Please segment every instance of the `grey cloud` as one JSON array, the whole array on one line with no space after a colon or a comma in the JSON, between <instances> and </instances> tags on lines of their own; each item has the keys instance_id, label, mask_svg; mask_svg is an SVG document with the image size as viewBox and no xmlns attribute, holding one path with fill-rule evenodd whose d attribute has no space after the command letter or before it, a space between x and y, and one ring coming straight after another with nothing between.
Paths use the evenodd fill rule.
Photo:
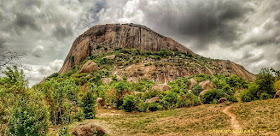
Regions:
<instances>
[{"instance_id":1,"label":"grey cloud","mask_svg":"<svg viewBox=\"0 0 280 136\"><path fill-rule=\"evenodd\" d=\"M63 26L59 25L57 26L56 26L53 32L53 34L58 40L62 39L66 37L69 37L73 35L73 30L71 26L69 25Z\"/></svg>"},{"instance_id":2,"label":"grey cloud","mask_svg":"<svg viewBox=\"0 0 280 136\"><path fill-rule=\"evenodd\" d=\"M239 60L241 60L247 63L252 63L257 62L264 59L264 57L265 57L263 53L258 54L254 54L250 52L246 52L242 58Z\"/></svg>"},{"instance_id":3,"label":"grey cloud","mask_svg":"<svg viewBox=\"0 0 280 136\"><path fill-rule=\"evenodd\" d=\"M19 28L17 29L22 29L28 27L34 30L39 30L39 26L36 24L36 20L32 17L26 14L22 13L18 13L16 14L15 25Z\"/></svg>"},{"instance_id":4,"label":"grey cloud","mask_svg":"<svg viewBox=\"0 0 280 136\"><path fill-rule=\"evenodd\" d=\"M238 26L240 19L244 17L244 15L250 11L251 9L245 5L243 1L217 0L189 0L191 1L181 2L181 1L176 4L172 3L169 6L160 4L155 8L148 5L142 5L143 11L146 16L145 20L149 22L154 27L159 30L164 29L164 32L167 33L179 34L183 36L187 36L192 38L196 38L200 43L195 48L203 48L207 47L207 43L217 40L224 42L231 42L237 38L237 34ZM159 7L165 7L164 11L156 10L161 8ZM163 3L167 3L169 2L163 1L159 1Z\"/></svg>"}]
</instances>

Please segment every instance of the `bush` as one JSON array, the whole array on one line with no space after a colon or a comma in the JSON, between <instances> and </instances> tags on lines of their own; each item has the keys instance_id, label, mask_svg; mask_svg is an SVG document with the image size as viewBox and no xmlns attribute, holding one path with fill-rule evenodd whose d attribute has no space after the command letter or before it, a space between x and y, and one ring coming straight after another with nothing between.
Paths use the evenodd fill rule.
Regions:
<instances>
[{"instance_id":1,"label":"bush","mask_svg":"<svg viewBox=\"0 0 280 136\"><path fill-rule=\"evenodd\" d=\"M95 96L94 96L92 91L88 91L82 98L82 102L81 106L83 110L84 116L87 119L91 119L95 118L96 111L95 110L95 104L96 100Z\"/></svg>"},{"instance_id":2,"label":"bush","mask_svg":"<svg viewBox=\"0 0 280 136\"><path fill-rule=\"evenodd\" d=\"M199 96L199 94L203 91L202 87L197 84L192 88L192 91L191 92L197 96Z\"/></svg>"},{"instance_id":3,"label":"bush","mask_svg":"<svg viewBox=\"0 0 280 136\"><path fill-rule=\"evenodd\" d=\"M29 97L25 97L21 99L20 99L17 105L13 111L10 119L8 125L9 131L11 135L26 135L35 136L46 135L48 128L48 114L47 109L43 107L41 103L31 99Z\"/></svg>"},{"instance_id":4,"label":"bush","mask_svg":"<svg viewBox=\"0 0 280 136\"><path fill-rule=\"evenodd\" d=\"M235 103L236 102L238 102L236 98L233 96L227 96L226 98L227 100Z\"/></svg>"},{"instance_id":5,"label":"bush","mask_svg":"<svg viewBox=\"0 0 280 136\"><path fill-rule=\"evenodd\" d=\"M125 95L123 99L123 104L122 105L125 111L130 112L134 110L135 108L136 103L134 97L131 95Z\"/></svg>"},{"instance_id":6,"label":"bush","mask_svg":"<svg viewBox=\"0 0 280 136\"><path fill-rule=\"evenodd\" d=\"M202 95L202 102L205 104L216 103L215 101L219 100L220 98L225 97L225 94L222 90L218 89L214 89L207 91L203 97Z\"/></svg>"},{"instance_id":7,"label":"bush","mask_svg":"<svg viewBox=\"0 0 280 136\"><path fill-rule=\"evenodd\" d=\"M151 103L149 103L148 106L149 111L155 111L163 109L162 108L162 106L155 102Z\"/></svg>"},{"instance_id":8,"label":"bush","mask_svg":"<svg viewBox=\"0 0 280 136\"><path fill-rule=\"evenodd\" d=\"M262 93L260 96L260 99L263 100L269 99L272 98L271 95L270 95L266 93Z\"/></svg>"},{"instance_id":9,"label":"bush","mask_svg":"<svg viewBox=\"0 0 280 136\"><path fill-rule=\"evenodd\" d=\"M148 104L142 101L142 102L139 103L138 108L137 106L138 111L142 112L146 112L148 108Z\"/></svg>"},{"instance_id":10,"label":"bush","mask_svg":"<svg viewBox=\"0 0 280 136\"><path fill-rule=\"evenodd\" d=\"M249 102L253 100L254 100L254 98L252 94L251 94L249 90L245 90L241 92L240 97L243 102Z\"/></svg>"},{"instance_id":11,"label":"bush","mask_svg":"<svg viewBox=\"0 0 280 136\"><path fill-rule=\"evenodd\" d=\"M163 99L164 107L167 108L171 109L176 107L176 104L178 100L177 95L177 93L173 92L169 92Z\"/></svg>"}]
</instances>

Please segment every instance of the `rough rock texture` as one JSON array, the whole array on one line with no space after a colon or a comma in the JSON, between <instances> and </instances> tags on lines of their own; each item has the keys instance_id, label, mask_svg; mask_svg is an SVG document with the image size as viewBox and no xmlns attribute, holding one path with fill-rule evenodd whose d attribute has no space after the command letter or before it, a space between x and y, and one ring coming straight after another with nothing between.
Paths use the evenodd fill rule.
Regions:
<instances>
[{"instance_id":1,"label":"rough rock texture","mask_svg":"<svg viewBox=\"0 0 280 136\"><path fill-rule=\"evenodd\" d=\"M203 96L208 90L213 89L212 82L208 80L206 81L201 82L200 81L199 86L201 86L203 90L204 91L200 92L200 96Z\"/></svg>"},{"instance_id":2,"label":"rough rock texture","mask_svg":"<svg viewBox=\"0 0 280 136\"><path fill-rule=\"evenodd\" d=\"M97 136L101 136L105 135L105 130L101 127L93 123L83 123L78 125L74 128L74 129L72 133L72 135L77 136L93 136L95 131L97 132Z\"/></svg>"},{"instance_id":3,"label":"rough rock texture","mask_svg":"<svg viewBox=\"0 0 280 136\"><path fill-rule=\"evenodd\" d=\"M223 103L228 100L225 98L220 98L218 101L218 103Z\"/></svg>"},{"instance_id":4,"label":"rough rock texture","mask_svg":"<svg viewBox=\"0 0 280 136\"><path fill-rule=\"evenodd\" d=\"M105 104L105 102L103 98L98 98L97 97L96 102L99 108L99 106L104 106Z\"/></svg>"},{"instance_id":5,"label":"rough rock texture","mask_svg":"<svg viewBox=\"0 0 280 136\"><path fill-rule=\"evenodd\" d=\"M280 98L280 90L278 90L274 96L274 98Z\"/></svg>"},{"instance_id":6,"label":"rough rock texture","mask_svg":"<svg viewBox=\"0 0 280 136\"><path fill-rule=\"evenodd\" d=\"M105 56L104 58L112 60L115 59L116 55L112 54L114 55Z\"/></svg>"},{"instance_id":7,"label":"rough rock texture","mask_svg":"<svg viewBox=\"0 0 280 136\"><path fill-rule=\"evenodd\" d=\"M73 44L68 55L67 56L62 67L59 72L59 74L63 74L72 69L75 65L79 65L84 59L91 55L105 53L114 51L114 49L119 48L123 48L130 49L135 48L144 51L159 51L163 49L167 49L175 51L185 52L194 56L199 56L184 46L175 41L170 38L161 35L144 26L140 25L132 24L108 24L106 25L98 25L91 28L77 38L76 39ZM206 64L212 68L210 68L204 65L193 64L194 63L186 61L183 63L192 63L193 65L186 68L178 66L176 67L169 61L176 61L175 58L162 59L164 66L160 68L162 72L159 72L159 67L153 65L148 67L145 67L141 65L137 65L130 68L115 69L115 73L121 76L132 77L138 78L143 77L152 80L156 82L162 82L166 83L175 80L179 77L189 76L201 73L213 75L218 74L224 74L228 76L234 74L243 78L251 81L255 79L255 75L254 75L241 66L230 61L220 60L212 60L210 64ZM136 71L139 67L142 71L142 73ZM105 56L110 59L114 56ZM198 61L194 59L193 62ZM180 58L176 60L179 61Z\"/></svg>"},{"instance_id":8,"label":"rough rock texture","mask_svg":"<svg viewBox=\"0 0 280 136\"><path fill-rule=\"evenodd\" d=\"M170 86L163 84L157 84L152 86L152 90L157 90L164 91L168 91L172 88Z\"/></svg>"},{"instance_id":9,"label":"rough rock texture","mask_svg":"<svg viewBox=\"0 0 280 136\"><path fill-rule=\"evenodd\" d=\"M112 78L101 78L102 83L107 84L111 83L113 81Z\"/></svg>"},{"instance_id":10,"label":"rough rock texture","mask_svg":"<svg viewBox=\"0 0 280 136\"><path fill-rule=\"evenodd\" d=\"M93 71L98 69L98 65L94 62L92 60L88 60L83 66L80 71L80 73L89 73Z\"/></svg>"},{"instance_id":11,"label":"rough rock texture","mask_svg":"<svg viewBox=\"0 0 280 136\"><path fill-rule=\"evenodd\" d=\"M65 60L63 66L58 73L62 74L72 69L74 65L78 65L82 61L91 54L96 54L113 51L115 47L116 48L125 48L130 49L135 48L144 51L159 51L163 49L167 49L175 51L188 52L186 53L194 54L192 51L170 38L161 35L144 26L140 25L132 24L109 24L105 25L98 25L91 28L77 38L76 39L73 44L68 55Z\"/></svg>"},{"instance_id":12,"label":"rough rock texture","mask_svg":"<svg viewBox=\"0 0 280 136\"><path fill-rule=\"evenodd\" d=\"M188 83L187 86L189 90L193 88L197 83L197 81L193 78L191 78Z\"/></svg>"},{"instance_id":13,"label":"rough rock texture","mask_svg":"<svg viewBox=\"0 0 280 136\"><path fill-rule=\"evenodd\" d=\"M147 99L146 98L145 103L151 103L160 101L160 98L158 97L152 97L154 98Z\"/></svg>"}]
</instances>

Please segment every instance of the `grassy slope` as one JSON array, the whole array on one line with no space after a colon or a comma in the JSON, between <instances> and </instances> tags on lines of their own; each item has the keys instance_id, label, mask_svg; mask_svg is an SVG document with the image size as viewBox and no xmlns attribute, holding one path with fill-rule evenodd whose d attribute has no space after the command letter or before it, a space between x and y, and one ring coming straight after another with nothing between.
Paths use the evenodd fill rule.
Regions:
<instances>
[{"instance_id":1,"label":"grassy slope","mask_svg":"<svg viewBox=\"0 0 280 136\"><path fill-rule=\"evenodd\" d=\"M236 115L238 120L239 120L241 126L243 126L243 129L251 129L255 131L257 135L271 135L275 136L280 135L280 99L273 99L269 100L260 100L247 103L240 103L233 105L233 107L231 111Z\"/></svg>"},{"instance_id":2,"label":"grassy slope","mask_svg":"<svg viewBox=\"0 0 280 136\"><path fill-rule=\"evenodd\" d=\"M97 119L87 120L82 122L93 122L103 127L109 134L114 136L139 135L184 135L194 135L198 136L211 135L230 135L225 133L214 133L209 130L232 130L230 123L230 117L229 117L221 111L228 105L222 104L217 105L213 104L203 105L194 107L152 112L146 113L128 113L120 110L98 109ZM254 130L254 133L248 133L245 135L271 135L273 136L280 135L280 99L274 99L270 100L261 100L245 103L234 103L230 111L235 114L243 130ZM74 125L81 123L80 121L70 125L70 131L76 126ZM49 135L55 135L53 130Z\"/></svg>"}]
</instances>

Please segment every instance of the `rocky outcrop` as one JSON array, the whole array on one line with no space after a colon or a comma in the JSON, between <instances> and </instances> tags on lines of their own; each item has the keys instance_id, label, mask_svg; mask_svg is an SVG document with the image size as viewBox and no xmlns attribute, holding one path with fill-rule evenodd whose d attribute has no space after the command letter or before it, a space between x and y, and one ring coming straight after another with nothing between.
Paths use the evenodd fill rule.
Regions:
<instances>
[{"instance_id":1,"label":"rocky outcrop","mask_svg":"<svg viewBox=\"0 0 280 136\"><path fill-rule=\"evenodd\" d=\"M180 77L195 75L200 73L212 75L219 74L223 74L229 76L234 74L243 78L251 81L255 79L255 75L254 75L241 66L230 61L220 60L216 60L212 59L210 63L204 64L200 64L196 62L199 61L195 58L201 57L184 46L175 41L170 38L161 35L144 26L140 25L132 24L109 24L105 25L98 25L91 28L77 38L76 39L73 44L68 55L67 56L62 67L59 72L59 74L63 74L72 69L75 65L79 65L83 60L92 55L94 55L111 52L118 48L132 49L137 49L143 51L159 51L163 49L168 49L168 50L184 52L193 56L193 60L185 60L182 62L181 58L168 58L161 60L163 65L164 66L155 66L153 65L145 67L141 64L137 65L134 64L126 68L117 68L113 70L113 74L114 73L121 76L125 76L132 79L136 78L138 79L142 77L152 80L157 83L161 82L165 83L176 80ZM183 64L188 64L188 67L177 66L172 62L177 61ZM103 57L109 59L114 59L116 58L115 54Z\"/></svg>"},{"instance_id":2,"label":"rocky outcrop","mask_svg":"<svg viewBox=\"0 0 280 136\"><path fill-rule=\"evenodd\" d=\"M78 125L74 128L74 129L72 133L72 135L77 136L94 136L92 135L102 136L106 134L104 129L100 126L93 123L83 123Z\"/></svg>"},{"instance_id":3,"label":"rocky outcrop","mask_svg":"<svg viewBox=\"0 0 280 136\"><path fill-rule=\"evenodd\" d=\"M80 71L80 73L88 73L93 72L93 71L98 69L98 65L94 62L92 60L88 60L83 66Z\"/></svg>"},{"instance_id":4,"label":"rocky outcrop","mask_svg":"<svg viewBox=\"0 0 280 136\"><path fill-rule=\"evenodd\" d=\"M91 54L98 54L112 51L116 48L138 49L144 51L159 51L163 49L167 49L171 50L176 51L186 52L190 54L194 54L192 51L170 38L161 35L144 26L140 25L132 24L109 24L105 25L98 25L91 28L77 38L76 39L73 44L68 55L67 56L62 67L59 72L61 74L65 73L73 68L73 66L77 65L87 57Z\"/></svg>"},{"instance_id":5,"label":"rocky outcrop","mask_svg":"<svg viewBox=\"0 0 280 136\"><path fill-rule=\"evenodd\" d=\"M107 84L111 83L113 81L112 78L101 78L102 83Z\"/></svg>"},{"instance_id":6,"label":"rocky outcrop","mask_svg":"<svg viewBox=\"0 0 280 136\"><path fill-rule=\"evenodd\" d=\"M154 98L147 99L146 98L145 103L151 103L160 101L160 98L158 97L152 97Z\"/></svg>"}]
</instances>

